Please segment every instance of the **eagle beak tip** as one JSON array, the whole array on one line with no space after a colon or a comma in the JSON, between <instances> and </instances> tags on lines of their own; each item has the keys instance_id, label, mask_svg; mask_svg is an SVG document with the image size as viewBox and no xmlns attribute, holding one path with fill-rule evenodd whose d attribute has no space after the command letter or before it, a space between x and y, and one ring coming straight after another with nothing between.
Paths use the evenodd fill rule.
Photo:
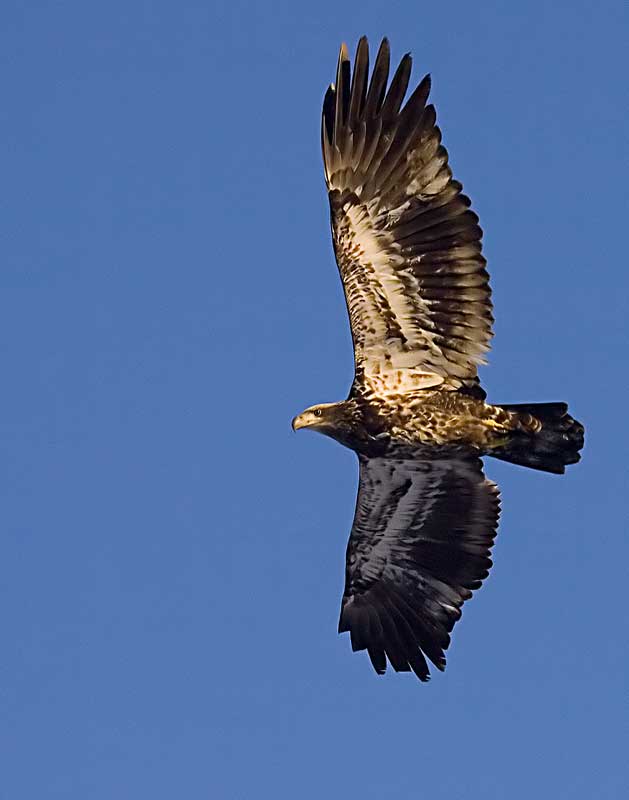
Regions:
<instances>
[{"instance_id":1,"label":"eagle beak tip","mask_svg":"<svg viewBox=\"0 0 629 800\"><path fill-rule=\"evenodd\" d=\"M303 420L303 414L299 414L292 419L291 426L293 431L297 431L302 428L307 427L307 423Z\"/></svg>"}]
</instances>

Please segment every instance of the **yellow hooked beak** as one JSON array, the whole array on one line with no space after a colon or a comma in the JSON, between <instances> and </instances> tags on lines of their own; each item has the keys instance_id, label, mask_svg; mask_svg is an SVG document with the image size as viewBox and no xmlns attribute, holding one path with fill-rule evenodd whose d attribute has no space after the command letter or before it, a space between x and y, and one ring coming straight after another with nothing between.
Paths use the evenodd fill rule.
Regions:
<instances>
[{"instance_id":1,"label":"yellow hooked beak","mask_svg":"<svg viewBox=\"0 0 629 800\"><path fill-rule=\"evenodd\" d=\"M306 419L306 414L299 414L293 418L292 423L291 423L293 431L296 431L303 427L307 427L308 423Z\"/></svg>"}]
</instances>

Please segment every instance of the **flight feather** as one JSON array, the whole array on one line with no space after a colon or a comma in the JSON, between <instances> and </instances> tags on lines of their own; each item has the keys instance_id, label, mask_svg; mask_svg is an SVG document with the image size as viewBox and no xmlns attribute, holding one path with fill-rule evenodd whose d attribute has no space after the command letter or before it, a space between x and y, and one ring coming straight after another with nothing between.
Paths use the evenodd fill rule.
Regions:
<instances>
[{"instance_id":1,"label":"flight feather","mask_svg":"<svg viewBox=\"0 0 629 800\"><path fill-rule=\"evenodd\" d=\"M418 387L442 385L442 389L469 389L479 394L476 365L483 363L492 333L491 295L481 247L482 231L459 182L453 178L432 105L427 103L430 86L429 75L424 78L403 105L411 74L411 56L404 55L387 89L390 55L386 38L380 46L370 79L368 42L363 38L359 42L352 72L346 46L341 47L335 83L327 90L322 114L322 147L331 214L334 249L346 297L354 346L356 374L362 381L380 375L380 387L401 370L421 377Z\"/></svg>"},{"instance_id":2,"label":"flight feather","mask_svg":"<svg viewBox=\"0 0 629 800\"><path fill-rule=\"evenodd\" d=\"M422 681L430 678L426 658L443 671L452 628L461 615L461 607L488 574L491 566L490 554L497 528L499 513L499 493L497 487L484 476L479 458L456 458L428 460L361 457L359 490L354 521L346 554L346 582L338 631L350 631L353 650L367 649L376 670L383 673L388 659L396 671L413 671Z\"/></svg>"}]
</instances>

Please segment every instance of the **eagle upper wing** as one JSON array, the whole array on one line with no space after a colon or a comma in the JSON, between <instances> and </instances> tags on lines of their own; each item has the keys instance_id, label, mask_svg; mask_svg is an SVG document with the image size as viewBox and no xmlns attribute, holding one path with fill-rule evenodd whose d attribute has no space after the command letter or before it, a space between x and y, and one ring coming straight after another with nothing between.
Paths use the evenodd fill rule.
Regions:
<instances>
[{"instance_id":1,"label":"eagle upper wing","mask_svg":"<svg viewBox=\"0 0 629 800\"><path fill-rule=\"evenodd\" d=\"M500 504L498 487L484 477L480 459L397 460L386 457L369 459L361 456L359 488L355 516L346 554L346 580L338 632L349 631L353 651L367 649L373 665L379 675L385 672L387 658L396 671L413 671L423 682L430 678L425 656L441 671L445 668L444 651L448 648L452 628L461 615L461 606L481 584L491 566L490 554L497 528Z\"/></svg>"},{"instance_id":2,"label":"eagle upper wing","mask_svg":"<svg viewBox=\"0 0 629 800\"><path fill-rule=\"evenodd\" d=\"M387 89L390 51L386 38L381 44L369 82L369 52L366 38L359 41L352 75L346 45L341 46L336 80L325 96L322 119L322 146L335 252L347 302L354 345L357 378L378 376L382 389L411 390L444 383L443 388L478 387L477 371L492 335L491 294L481 250L482 231L459 182L454 181L432 105L426 105L431 81L427 75L402 107L411 72L411 55L405 55Z\"/></svg>"}]
</instances>

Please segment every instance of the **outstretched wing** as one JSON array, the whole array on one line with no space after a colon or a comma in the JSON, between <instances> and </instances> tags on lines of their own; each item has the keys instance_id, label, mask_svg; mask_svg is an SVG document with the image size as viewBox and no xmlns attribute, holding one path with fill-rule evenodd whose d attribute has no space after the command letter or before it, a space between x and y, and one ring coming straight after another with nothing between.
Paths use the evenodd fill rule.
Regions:
<instances>
[{"instance_id":1,"label":"outstretched wing","mask_svg":"<svg viewBox=\"0 0 629 800\"><path fill-rule=\"evenodd\" d=\"M452 628L461 615L461 607L488 574L492 563L490 557L499 517L499 492L495 484L485 478L480 459L401 460L360 457L360 480L356 511L346 557L346 580L338 632L350 631L353 651L367 649L375 670L380 674L385 672L387 658L396 671L413 671L422 682L430 678L425 656L441 671L445 668L444 651L448 648Z\"/></svg>"},{"instance_id":2,"label":"outstretched wing","mask_svg":"<svg viewBox=\"0 0 629 800\"><path fill-rule=\"evenodd\" d=\"M477 364L482 363L492 335L491 294L481 250L482 231L459 182L454 181L432 104L426 105L431 81L427 75L402 107L411 72L411 56L405 54L387 90L390 50L386 39L382 41L369 83L369 52L366 38L360 39L352 75L346 45L341 47L335 84L329 87L324 102L322 121L322 145L335 252L345 292L353 338L357 376L379 376L380 383L400 391L442 384L444 388L477 387Z\"/></svg>"}]
</instances>

